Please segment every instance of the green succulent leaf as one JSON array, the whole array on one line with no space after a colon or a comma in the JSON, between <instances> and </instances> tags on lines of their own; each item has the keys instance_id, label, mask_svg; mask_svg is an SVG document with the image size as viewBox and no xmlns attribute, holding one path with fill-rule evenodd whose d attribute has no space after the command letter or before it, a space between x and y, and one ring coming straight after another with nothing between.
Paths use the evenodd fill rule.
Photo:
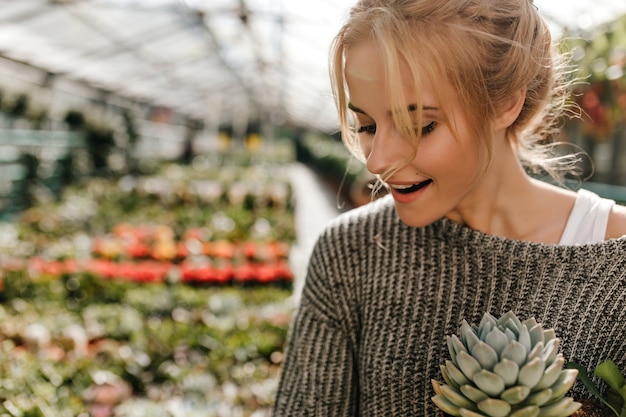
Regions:
<instances>
[{"instance_id":1,"label":"green succulent leaf","mask_svg":"<svg viewBox=\"0 0 626 417\"><path fill-rule=\"evenodd\" d=\"M464 408L472 410L476 410L476 405L455 388L448 385L441 385L440 387L441 395L445 396L448 400L460 408Z\"/></svg>"},{"instance_id":2,"label":"green succulent leaf","mask_svg":"<svg viewBox=\"0 0 626 417\"><path fill-rule=\"evenodd\" d=\"M536 386L540 381L544 373L545 367L543 360L539 357L535 357L520 368L518 379L519 384L527 386L531 388Z\"/></svg>"},{"instance_id":3,"label":"green succulent leaf","mask_svg":"<svg viewBox=\"0 0 626 417\"><path fill-rule=\"evenodd\" d=\"M564 396L567 392L573 385L575 382L577 377L578 371L574 369L565 369L561 371L558 379L552 387L553 393L550 401L556 400Z\"/></svg>"},{"instance_id":4,"label":"green succulent leaf","mask_svg":"<svg viewBox=\"0 0 626 417\"><path fill-rule=\"evenodd\" d=\"M446 366L440 365L440 370L444 379L445 383L452 386L456 388L460 385L456 383L451 377Z\"/></svg>"},{"instance_id":5,"label":"green succulent leaf","mask_svg":"<svg viewBox=\"0 0 626 417\"><path fill-rule=\"evenodd\" d=\"M522 326L521 321L517 317L514 312L509 310L509 311L502 315L498 321L498 325L503 328L507 328L511 330L516 336L519 336L519 331Z\"/></svg>"},{"instance_id":6,"label":"green succulent leaf","mask_svg":"<svg viewBox=\"0 0 626 417\"><path fill-rule=\"evenodd\" d=\"M527 327L523 326L520 327L518 338L518 342L522 344L527 352L531 352L532 347L531 342L531 338Z\"/></svg>"},{"instance_id":7,"label":"green succulent leaf","mask_svg":"<svg viewBox=\"0 0 626 417\"><path fill-rule=\"evenodd\" d=\"M441 390L440 388L442 384L438 381L434 379L431 379L431 383L436 394L437 395L442 395Z\"/></svg>"},{"instance_id":8,"label":"green succulent leaf","mask_svg":"<svg viewBox=\"0 0 626 417\"><path fill-rule=\"evenodd\" d=\"M468 398L477 403L489 397L486 393L472 385L467 384L460 387L460 391Z\"/></svg>"},{"instance_id":9,"label":"green succulent leaf","mask_svg":"<svg viewBox=\"0 0 626 417\"><path fill-rule=\"evenodd\" d=\"M456 355L457 355L454 343L451 336L446 336L446 340L448 349L451 359L455 364L456 362Z\"/></svg>"},{"instance_id":10,"label":"green succulent leaf","mask_svg":"<svg viewBox=\"0 0 626 417\"><path fill-rule=\"evenodd\" d=\"M441 410L447 414L457 417L461 415L459 408L444 396L442 395L436 395L430 398L437 406Z\"/></svg>"},{"instance_id":11,"label":"green succulent leaf","mask_svg":"<svg viewBox=\"0 0 626 417\"><path fill-rule=\"evenodd\" d=\"M446 360L445 368L447 372L449 377L459 386L464 385L470 383L469 379L463 373L452 361ZM450 384L453 385L455 384Z\"/></svg>"},{"instance_id":12,"label":"green succulent leaf","mask_svg":"<svg viewBox=\"0 0 626 417\"><path fill-rule=\"evenodd\" d=\"M517 342L517 334L512 331L508 328L505 328L504 331L505 334L509 340L509 342L513 342L513 341Z\"/></svg>"},{"instance_id":13,"label":"green succulent leaf","mask_svg":"<svg viewBox=\"0 0 626 417\"><path fill-rule=\"evenodd\" d=\"M541 406L547 403L552 397L553 392L551 388L547 388L540 391L534 392L530 395L524 403L525 405L534 406Z\"/></svg>"},{"instance_id":14,"label":"green succulent leaf","mask_svg":"<svg viewBox=\"0 0 626 417\"><path fill-rule=\"evenodd\" d=\"M501 377L505 383L506 386L511 386L517 382L519 371L519 365L515 362L511 360L507 359L503 359L502 361L495 365L493 371Z\"/></svg>"},{"instance_id":15,"label":"green succulent leaf","mask_svg":"<svg viewBox=\"0 0 626 417\"><path fill-rule=\"evenodd\" d=\"M547 406L541 407L539 412L538 417L565 417L570 416L574 413L580 408L582 404L574 401L571 397L564 397L558 401Z\"/></svg>"},{"instance_id":16,"label":"green succulent leaf","mask_svg":"<svg viewBox=\"0 0 626 417\"><path fill-rule=\"evenodd\" d=\"M489 417L481 413L470 410L462 409L461 408L460 413L461 417Z\"/></svg>"},{"instance_id":17,"label":"green succulent leaf","mask_svg":"<svg viewBox=\"0 0 626 417\"><path fill-rule=\"evenodd\" d=\"M547 367L541 379L535 388L540 390L551 387L557 380L564 365L565 361L564 357L560 353L552 364Z\"/></svg>"},{"instance_id":18,"label":"green succulent leaf","mask_svg":"<svg viewBox=\"0 0 626 417\"><path fill-rule=\"evenodd\" d=\"M480 341L471 348L471 353L474 358L478 361L483 369L492 370L498 361L498 354L493 348L483 341Z\"/></svg>"},{"instance_id":19,"label":"green succulent leaf","mask_svg":"<svg viewBox=\"0 0 626 417\"><path fill-rule=\"evenodd\" d=\"M560 339L554 338L546 342L544 351L543 358L546 364L551 364L555 359L558 353L560 345Z\"/></svg>"},{"instance_id":20,"label":"green succulent leaf","mask_svg":"<svg viewBox=\"0 0 626 417\"><path fill-rule=\"evenodd\" d=\"M532 405L516 410L511 413L509 417L537 417L539 414L540 409L536 406Z\"/></svg>"},{"instance_id":21,"label":"green succulent leaf","mask_svg":"<svg viewBox=\"0 0 626 417\"><path fill-rule=\"evenodd\" d=\"M510 413L511 409L511 405L507 402L503 400L488 398L478 403L478 409L484 413L491 417L506 417Z\"/></svg>"},{"instance_id":22,"label":"green succulent leaf","mask_svg":"<svg viewBox=\"0 0 626 417\"><path fill-rule=\"evenodd\" d=\"M547 347L547 345L550 340L557 339L556 336L554 329L544 329L544 343Z\"/></svg>"},{"instance_id":23,"label":"green succulent leaf","mask_svg":"<svg viewBox=\"0 0 626 417\"><path fill-rule=\"evenodd\" d=\"M483 316L479 325L479 328L482 329L480 336L481 340L485 340L487 335L493 330L497 328L497 321L494 316L486 312Z\"/></svg>"},{"instance_id":24,"label":"green succulent leaf","mask_svg":"<svg viewBox=\"0 0 626 417\"><path fill-rule=\"evenodd\" d=\"M505 390L501 395L500 398L506 401L510 404L514 405L519 404L526 400L530 394L531 390L529 387L523 385L519 385Z\"/></svg>"},{"instance_id":25,"label":"green succulent leaf","mask_svg":"<svg viewBox=\"0 0 626 417\"><path fill-rule=\"evenodd\" d=\"M528 326L531 339L531 343L534 345L541 342L541 343L545 343L544 338L543 329L542 325L535 322L535 324L531 327L532 326Z\"/></svg>"},{"instance_id":26,"label":"green succulent leaf","mask_svg":"<svg viewBox=\"0 0 626 417\"><path fill-rule=\"evenodd\" d=\"M472 379L474 374L481 370L481 367L478 361L468 353L464 351L460 351L457 356L457 364L461 370L468 378Z\"/></svg>"},{"instance_id":27,"label":"green succulent leaf","mask_svg":"<svg viewBox=\"0 0 626 417\"><path fill-rule=\"evenodd\" d=\"M452 345L452 349L455 351L455 355L453 355L453 360L455 360L454 357L459 355L458 354L462 351L468 352L466 347L460 339L456 335L452 335L450 338L450 344Z\"/></svg>"},{"instance_id":28,"label":"green succulent leaf","mask_svg":"<svg viewBox=\"0 0 626 417\"><path fill-rule=\"evenodd\" d=\"M534 358L537 357L543 357L544 351L544 346L543 342L540 342L535 345L534 345L530 351L529 351L527 360L529 361Z\"/></svg>"},{"instance_id":29,"label":"green succulent leaf","mask_svg":"<svg viewBox=\"0 0 626 417\"><path fill-rule=\"evenodd\" d=\"M508 345L509 341L507 337L504 332L497 328L493 328L487 335L485 338L485 342L494 349L499 356L500 356L505 347Z\"/></svg>"},{"instance_id":30,"label":"green succulent leaf","mask_svg":"<svg viewBox=\"0 0 626 417\"><path fill-rule=\"evenodd\" d=\"M480 370L473 375L472 379L478 388L484 391L488 395L493 397L497 397L504 391L505 387L504 382L501 377L494 373L486 370Z\"/></svg>"},{"instance_id":31,"label":"green succulent leaf","mask_svg":"<svg viewBox=\"0 0 626 417\"><path fill-rule=\"evenodd\" d=\"M476 334L473 328L464 320L461 327L460 332L461 336L461 340L466 347L470 352L476 344L480 342L479 338Z\"/></svg>"},{"instance_id":32,"label":"green succulent leaf","mask_svg":"<svg viewBox=\"0 0 626 417\"><path fill-rule=\"evenodd\" d=\"M531 318L526 319L522 324L530 330L539 324L534 317L529 317Z\"/></svg>"},{"instance_id":33,"label":"green succulent leaf","mask_svg":"<svg viewBox=\"0 0 626 417\"><path fill-rule=\"evenodd\" d=\"M502 351L502 359L509 359L515 362L521 366L525 363L527 356L527 352L523 345L517 341L513 341Z\"/></svg>"}]
</instances>

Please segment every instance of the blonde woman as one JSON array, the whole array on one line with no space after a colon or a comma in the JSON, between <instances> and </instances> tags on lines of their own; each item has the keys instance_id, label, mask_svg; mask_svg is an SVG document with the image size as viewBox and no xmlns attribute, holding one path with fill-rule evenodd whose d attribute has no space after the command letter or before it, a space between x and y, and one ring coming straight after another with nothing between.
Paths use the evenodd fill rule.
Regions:
<instances>
[{"instance_id":1,"label":"blonde woman","mask_svg":"<svg viewBox=\"0 0 626 417\"><path fill-rule=\"evenodd\" d=\"M590 369L609 357L626 370L626 240L626 208L587 191L573 191L535 179L529 172L551 175L558 181L573 168L576 156L554 155L546 142L555 130L567 92L560 59L554 54L550 31L530 0L362 0L355 4L332 46L331 76L345 143L389 191L387 196L341 216L322 234L312 254L300 307L291 328L274 412L275 416L423 416L440 415L432 401L431 379L440 379L440 366L448 356L445 336L456 332L463 319L477 324L484 312L499 315L511 309L520 317L532 317L555 330L563 341L562 354ZM577 398L590 396L578 382L572 389Z\"/></svg>"}]
</instances>

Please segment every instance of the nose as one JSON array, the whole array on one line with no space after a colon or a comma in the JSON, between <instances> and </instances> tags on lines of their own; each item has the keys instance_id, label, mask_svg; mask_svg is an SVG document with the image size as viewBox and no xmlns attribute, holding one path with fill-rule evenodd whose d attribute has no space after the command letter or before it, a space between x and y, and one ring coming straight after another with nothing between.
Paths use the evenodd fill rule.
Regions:
<instances>
[{"instance_id":1,"label":"nose","mask_svg":"<svg viewBox=\"0 0 626 417\"><path fill-rule=\"evenodd\" d=\"M391 170L400 167L408 162L408 158L412 155L414 151L408 139L404 138L393 128L383 130L378 128L374 136L361 141L362 150L366 160L366 167L371 174L381 175Z\"/></svg>"}]
</instances>

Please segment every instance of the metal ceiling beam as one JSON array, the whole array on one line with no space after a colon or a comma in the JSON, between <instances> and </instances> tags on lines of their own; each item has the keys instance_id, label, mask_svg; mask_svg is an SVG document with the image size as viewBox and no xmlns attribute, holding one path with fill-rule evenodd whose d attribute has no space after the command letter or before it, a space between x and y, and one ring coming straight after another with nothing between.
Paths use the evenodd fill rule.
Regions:
<instances>
[{"instance_id":1,"label":"metal ceiling beam","mask_svg":"<svg viewBox=\"0 0 626 417\"><path fill-rule=\"evenodd\" d=\"M124 46L116 42L114 47L102 49L85 50L80 56L85 57L105 58L117 55L121 53L126 52L130 49L136 49L147 42L152 42L164 39L184 31L186 29L174 24L164 29L160 27L158 32L156 32L152 29L140 34L136 35L135 39L125 42Z\"/></svg>"},{"instance_id":2,"label":"metal ceiling beam","mask_svg":"<svg viewBox=\"0 0 626 417\"><path fill-rule=\"evenodd\" d=\"M253 88L231 64L224 56L222 52L224 49L218 41L213 29L206 24L203 13L199 11L192 11L187 8L189 13L196 16L198 24L202 26L208 36L208 40L210 44L215 50L218 58L225 70L229 72L240 86L245 93L248 101L254 108L255 112L260 114L264 104L256 97L256 94Z\"/></svg>"},{"instance_id":3,"label":"metal ceiling beam","mask_svg":"<svg viewBox=\"0 0 626 417\"><path fill-rule=\"evenodd\" d=\"M0 23L5 24L5 23L18 24L26 22L35 18L42 15L50 12L54 6L46 5L42 6L38 4L33 6L33 8L29 10L16 15L10 15L4 16L0 19ZM25 2L25 0L20 1ZM10 1L6 0L4 1Z\"/></svg>"},{"instance_id":4,"label":"metal ceiling beam","mask_svg":"<svg viewBox=\"0 0 626 417\"><path fill-rule=\"evenodd\" d=\"M83 21L102 36L107 38L113 43L118 46L118 50L129 52L137 57L141 61L163 72L164 76L170 80L172 84L184 87L186 86L185 80L180 79L173 74L169 69L175 65L175 63L162 60L145 52L140 52L134 43L115 35L115 31L103 24L103 22L96 22L73 6L67 6L69 11L74 17ZM191 88L197 91L202 89L195 85L186 87ZM141 77L140 73L137 77Z\"/></svg>"}]
</instances>

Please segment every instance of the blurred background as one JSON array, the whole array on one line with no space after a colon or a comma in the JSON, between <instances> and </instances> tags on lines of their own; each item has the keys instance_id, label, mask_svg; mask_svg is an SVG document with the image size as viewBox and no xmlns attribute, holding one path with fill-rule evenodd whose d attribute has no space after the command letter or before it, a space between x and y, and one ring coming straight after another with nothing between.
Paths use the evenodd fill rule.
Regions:
<instances>
[{"instance_id":1,"label":"blurred background","mask_svg":"<svg viewBox=\"0 0 626 417\"><path fill-rule=\"evenodd\" d=\"M0 356L1 414L32 416L265 416L272 404L288 325L313 241L329 218L370 200L370 177L341 145L327 74L328 45L353 1L345 0L0 0ZM571 95L584 112L581 118L564 120L560 140L586 150L591 159L582 163L587 179L581 186L626 203L626 3L622 0L534 0L564 51L571 53L577 76L587 79Z\"/></svg>"},{"instance_id":2,"label":"blurred background","mask_svg":"<svg viewBox=\"0 0 626 417\"><path fill-rule=\"evenodd\" d=\"M37 172L23 175L47 175L57 161L85 146L91 153L89 169L83 166L80 175L113 171L118 174L131 168L132 161L147 158L191 161L191 157L224 148L266 148L284 137L299 144L309 134L336 137L338 127L327 76L327 48L351 1L324 0L314 3L284 0L0 0L0 142L8 157L25 149L8 150L22 143L49 149L27 153L41 164ZM580 75L588 76L589 83L576 92L576 98L586 113L581 122L574 121L564 126L565 139L587 149L595 163L592 181L626 186L626 166L620 144L624 115L625 22L626 4L620 0L536 1L538 6L550 23L555 39L568 39L563 47L572 51ZM3 201L1 212L22 209L15 193ZM2 172L6 182L19 171L13 167Z\"/></svg>"}]
</instances>

